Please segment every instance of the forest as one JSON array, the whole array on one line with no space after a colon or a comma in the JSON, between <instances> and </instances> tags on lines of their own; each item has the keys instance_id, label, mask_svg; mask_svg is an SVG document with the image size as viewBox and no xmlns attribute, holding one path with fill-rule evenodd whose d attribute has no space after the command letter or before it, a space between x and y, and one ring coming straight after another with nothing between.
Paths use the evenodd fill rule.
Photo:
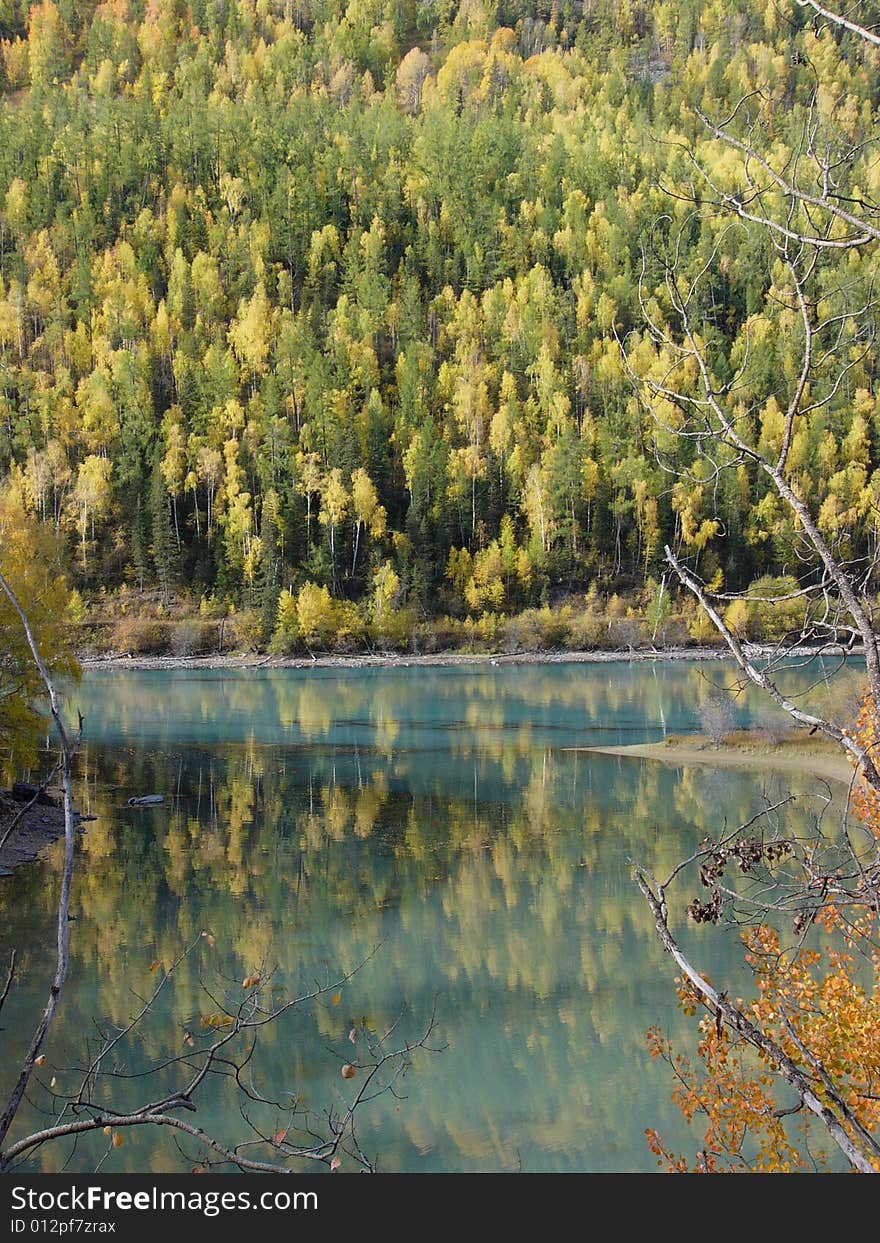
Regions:
<instances>
[{"instance_id":1,"label":"forest","mask_svg":"<svg viewBox=\"0 0 880 1243\"><path fill-rule=\"evenodd\" d=\"M0 1010L13 1036L0 1129L0 1171L37 1161L62 1168L169 1168L289 1171L298 1163L379 1169L355 1131L355 1111L377 1098L376 1151L393 1169L467 1169L880 1170L877 976L880 857L880 435L877 264L880 241L880 6L866 0L837 13L816 0L304 0L0 0L0 780L0 848L42 825L27 868L10 861L0 944ZM591 650L600 658L431 659L437 653ZM465 1069L451 1094L421 1056L456 1050ZM418 1064L422 1106L400 1120L396 1083ZM673 1118L643 1074L652 1058L671 1072ZM94 669L102 656L166 656L139 669ZM731 654L727 667L676 649L713 640ZM673 962L680 1013L672 1021L661 997ZM134 1146L150 1128L169 1128L172 1148ZM258 1086L257 1032L279 1022L259 1055L270 1082ZM304 1044L280 1023L296 1006ZM306 990L294 976L320 963Z\"/></svg>"},{"instance_id":2,"label":"forest","mask_svg":"<svg viewBox=\"0 0 880 1243\"><path fill-rule=\"evenodd\" d=\"M767 0L662 3L601 0L350 0L108 0L103 4L0 0L0 475L12 528L36 518L53 526L74 593L71 620L100 625L118 650L193 653L216 644L228 617L232 644L282 651L337 646L487 643L595 646L705 637L712 628L696 607L668 591L662 551L667 543L717 589L756 592L727 610L733 631L772 640L786 610L761 603L799 588L796 525L767 479L748 459L721 471L633 375L663 377L671 366L664 341L645 324L676 320L659 275L670 244L683 280L701 271L700 330L720 382L738 372L737 411L750 442L770 452L784 434L782 396L798 370L800 341L772 240L713 210L699 167L731 195L740 194L735 154L700 119L726 117L761 88L754 121L775 167L785 167L813 117L819 141L843 143L850 154L840 188L860 204L877 198L880 170L860 141L875 128L877 47ZM815 361L786 472L843 561L877 552L880 445L870 245L822 249L810 277L829 318L845 293L848 308L838 342Z\"/></svg>"}]
</instances>

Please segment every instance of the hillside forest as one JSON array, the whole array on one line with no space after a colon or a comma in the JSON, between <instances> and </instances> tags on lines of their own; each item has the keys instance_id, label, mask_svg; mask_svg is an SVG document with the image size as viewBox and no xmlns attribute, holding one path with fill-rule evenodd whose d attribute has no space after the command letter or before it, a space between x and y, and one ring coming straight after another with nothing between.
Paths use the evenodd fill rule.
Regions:
<instances>
[{"instance_id":1,"label":"hillside forest","mask_svg":"<svg viewBox=\"0 0 880 1243\"><path fill-rule=\"evenodd\" d=\"M70 619L117 650L196 652L220 643L289 653L302 647L612 645L704 639L712 627L667 583L662 551L668 543L720 589L757 589L728 622L736 632L770 640L786 629L786 606L763 603L798 586L797 533L766 478L746 461L721 472L643 398L631 370L662 377L669 360L644 319L669 316L654 257L673 237L682 276L704 269L699 326L721 382L750 350L748 378L737 393L743 428L765 449L782 435L781 394L800 362L771 233L744 227L704 202L694 159L722 186L736 180L733 155L698 116L728 117L744 98L755 98L762 144L782 166L802 139L808 112L821 135L842 136L852 154L845 187L862 202L877 200L880 168L858 142L876 129L878 49L769 0L497 0L108 0L104 3L0 0L0 457L6 537L36 519L52 527L74 593ZM850 320L836 350L846 374L817 364L810 389L825 396L799 423L786 468L842 559L877 552L880 439L874 331ZM871 304L874 246L822 251L813 276L818 295Z\"/></svg>"}]
</instances>

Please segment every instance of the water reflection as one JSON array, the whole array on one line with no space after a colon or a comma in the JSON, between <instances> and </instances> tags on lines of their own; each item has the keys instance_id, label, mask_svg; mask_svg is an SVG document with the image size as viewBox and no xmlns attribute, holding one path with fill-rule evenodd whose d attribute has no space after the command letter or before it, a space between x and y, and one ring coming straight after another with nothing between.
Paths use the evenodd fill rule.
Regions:
<instances>
[{"instance_id":1,"label":"water reflection","mask_svg":"<svg viewBox=\"0 0 880 1243\"><path fill-rule=\"evenodd\" d=\"M323 999L299 1013L296 1023L269 1029L255 1071L271 1091L296 1090L317 1109L339 1100L338 1064L327 1045L343 1048L352 1019L382 1028L408 1006L413 1033L437 1005L442 1055L418 1054L403 1103L386 1096L361 1116L360 1141L391 1170L624 1170L653 1168L642 1134L650 1124L676 1143L682 1124L669 1103L667 1078L648 1064L642 1045L646 1027L659 1021L685 1044L691 1033L672 1003L669 970L630 878L630 859L663 873L703 837L721 807L728 824L751 816L764 798L798 783L777 776L669 767L564 750L595 738L637 741L666 729L692 728L699 696L714 689L694 667L553 668L228 674L207 677L135 674L89 675L82 691L89 741L81 756L81 804L97 818L82 839L74 900L73 964L49 1062L81 1062L93 1021L123 1023L150 984L149 963L172 960L186 941L208 928L217 939L183 964L152 1025L126 1056L129 1068L167 1057L207 1007L200 981L221 972L236 981L265 964L277 965L278 994L369 960L345 988L338 1007ZM6 1076L23 1048L23 1032L47 984L59 858L57 851L0 889L0 954L18 945L23 984L6 1005ZM163 1135L140 1133L110 1157L103 1170L180 1168L180 1157ZM681 929L713 972L731 972L737 947L702 929ZM232 1139L243 1131L232 1093L205 1103L198 1121ZM92 1169L103 1144L80 1142L71 1166ZM155 791L167 796L163 808L130 809L129 795ZM34 1160L39 1169L59 1169L68 1150L46 1148ZM792 828L804 826L816 805L808 799L794 807Z\"/></svg>"},{"instance_id":2,"label":"water reflection","mask_svg":"<svg viewBox=\"0 0 880 1243\"><path fill-rule=\"evenodd\" d=\"M399 744L408 751L426 748L472 753L475 748L501 756L513 741L525 750L535 745L601 745L658 739L670 732L697 729L700 704L738 682L731 668L723 662L641 663L479 666L313 669L90 671L76 696L91 740L177 746L180 742L329 743L336 747L367 745L391 754ZM858 671L848 671L825 686L821 675L837 668L830 663L781 673L782 688L792 695L816 682L807 700L817 706L846 697L845 685L857 683ZM740 722L777 713L751 685L735 697Z\"/></svg>"}]
</instances>

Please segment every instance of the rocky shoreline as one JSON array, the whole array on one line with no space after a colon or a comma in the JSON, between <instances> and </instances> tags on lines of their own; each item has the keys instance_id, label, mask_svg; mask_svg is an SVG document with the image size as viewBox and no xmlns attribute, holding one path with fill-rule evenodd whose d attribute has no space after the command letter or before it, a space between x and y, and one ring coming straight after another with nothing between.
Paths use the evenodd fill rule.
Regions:
<instances>
[{"instance_id":1,"label":"rocky shoreline","mask_svg":"<svg viewBox=\"0 0 880 1243\"><path fill-rule=\"evenodd\" d=\"M0 878L8 877L15 868L34 861L45 847L64 836L65 828L63 807L61 800L44 791L38 793L34 787L15 786L10 790L0 790ZM76 814L76 827L79 832L85 818Z\"/></svg>"},{"instance_id":2,"label":"rocky shoreline","mask_svg":"<svg viewBox=\"0 0 880 1243\"><path fill-rule=\"evenodd\" d=\"M715 662L733 659L727 648L715 647L600 649L581 651L555 650L510 653L452 653L418 654L386 652L345 655L316 654L311 657L288 657L250 653L185 657L177 656L131 656L122 654L98 657L82 657L80 663L84 669L182 670L267 668L272 669L336 668L340 669L430 667L484 665L497 666L577 663L590 664L670 661ZM747 645L747 654L754 659L768 659L778 655L778 648L770 646ZM821 656L860 656L859 652L846 652L841 648L822 648ZM812 648L796 648L786 654L797 657L817 656L821 653Z\"/></svg>"}]
</instances>

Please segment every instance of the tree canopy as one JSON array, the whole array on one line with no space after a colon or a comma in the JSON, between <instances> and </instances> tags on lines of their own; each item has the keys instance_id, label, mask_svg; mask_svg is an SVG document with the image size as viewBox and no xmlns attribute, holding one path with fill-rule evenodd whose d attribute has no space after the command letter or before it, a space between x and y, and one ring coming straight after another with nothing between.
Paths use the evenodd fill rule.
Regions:
<instances>
[{"instance_id":1,"label":"tree canopy","mask_svg":"<svg viewBox=\"0 0 880 1243\"><path fill-rule=\"evenodd\" d=\"M793 570L790 525L763 476L747 463L724 479L675 488L657 457L690 466L693 447L667 443L634 394L617 342L625 337L639 369L661 377L670 360L643 329L641 295L660 318L670 311L659 271L642 271L651 238L675 236L681 271L691 279L718 253L696 311L721 379L750 351L750 387L738 394L743 417L770 444L778 433L780 388L797 362L772 247L692 205L705 194L688 152L724 192L741 193L730 151L693 112L720 117L760 84L760 126L775 168L785 168L813 111L822 133L843 129L857 153L845 177L851 194L873 195L877 170L857 145L876 120L876 49L842 29L811 26L807 12L746 0L734 3L451 6L439 2L306 0L297 4L119 2L71 4L8 5L0 22L0 465L27 511L54 524L78 588L193 584L200 592L254 607L271 633L281 593L313 584L368 611L384 565L396 575L395 608L478 616L547 603L597 584L606 594L659 578L666 542L732 589ZM823 531L845 534L855 553L873 552L880 425L872 384L877 352L872 340L841 344L856 352L841 388L808 418L790 454L791 476L818 501ZM819 279L832 302L839 285L869 287L873 240L854 253L827 251Z\"/></svg>"},{"instance_id":2,"label":"tree canopy","mask_svg":"<svg viewBox=\"0 0 880 1243\"><path fill-rule=\"evenodd\" d=\"M51 531L30 520L16 495L0 492L0 572L7 579L28 619L47 668L56 679L79 678L79 667L73 653L70 625L74 601L64 579L59 543ZM0 593L0 777L8 781L22 769L34 766L39 742L46 729L45 715L39 710L46 694L41 675L33 659L22 622L5 593Z\"/></svg>"}]
</instances>

